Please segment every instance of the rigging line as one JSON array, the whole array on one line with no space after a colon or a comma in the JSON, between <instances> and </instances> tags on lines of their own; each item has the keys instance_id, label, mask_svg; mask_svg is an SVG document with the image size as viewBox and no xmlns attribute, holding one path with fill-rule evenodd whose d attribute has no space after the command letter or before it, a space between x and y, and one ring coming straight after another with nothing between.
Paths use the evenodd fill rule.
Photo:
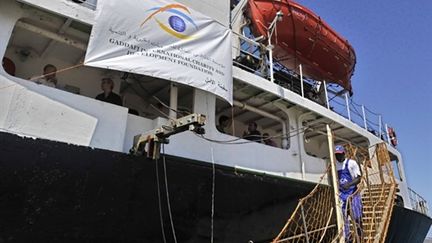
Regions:
<instances>
[{"instance_id":1,"label":"rigging line","mask_svg":"<svg viewBox=\"0 0 432 243\"><path fill-rule=\"evenodd\" d=\"M49 75L61 73L69 70L74 69L85 65L82 62L80 63L79 64L68 67L58 70L54 72L49 73L40 75L38 76L33 77L29 80L34 80L45 77L45 76L49 76Z\"/></svg>"},{"instance_id":2,"label":"rigging line","mask_svg":"<svg viewBox=\"0 0 432 243\"><path fill-rule=\"evenodd\" d=\"M247 144L254 143L261 143L257 141L252 141L248 140L239 142L232 142L232 143L221 141L215 140L208 138L204 137L203 135L199 135L195 133L193 133L197 136L201 138L210 142L218 143L218 144L235 145ZM288 136L285 138L290 138L297 135L305 131L298 131L300 132L290 135L292 136ZM277 136L279 136L279 137L284 135L282 134L281 134ZM241 138L241 139L245 140L242 138ZM274 135L273 137L275 137Z\"/></svg>"},{"instance_id":3,"label":"rigging line","mask_svg":"<svg viewBox=\"0 0 432 243\"><path fill-rule=\"evenodd\" d=\"M212 169L212 192L211 211L211 238L210 242L213 243L214 241L214 217L215 193L215 167L214 154L213 147L211 147L211 151Z\"/></svg>"},{"instance_id":4,"label":"rigging line","mask_svg":"<svg viewBox=\"0 0 432 243\"><path fill-rule=\"evenodd\" d=\"M369 109L365 106L365 110L372 114L376 116L380 116L382 114L376 113L374 112Z\"/></svg>"},{"instance_id":5,"label":"rigging line","mask_svg":"<svg viewBox=\"0 0 432 243\"><path fill-rule=\"evenodd\" d=\"M236 137L238 138L227 140L216 140L208 138L204 138L207 140L211 142L214 142L224 144L236 144L232 142L235 142L240 140L244 140L243 139L242 137ZM305 130L309 128L310 127L303 127L298 129L292 130L292 131L285 134L279 134L271 136L270 135L268 139L281 137L283 137L290 134L301 130ZM263 139L263 140L267 140L267 139ZM286 137L289 138L289 136ZM196 135L198 135L197 133Z\"/></svg>"},{"instance_id":6,"label":"rigging line","mask_svg":"<svg viewBox=\"0 0 432 243\"><path fill-rule=\"evenodd\" d=\"M377 127L380 125L376 123L367 119L366 122L367 120L368 125L372 124L373 126Z\"/></svg>"},{"instance_id":7,"label":"rigging line","mask_svg":"<svg viewBox=\"0 0 432 243\"><path fill-rule=\"evenodd\" d=\"M210 242L213 243L214 241L214 214L215 196L215 170L214 151L213 146L214 145L210 144L211 150L212 172L212 189L211 208L211 235ZM206 107L208 111L209 109L209 105L208 96L206 96Z\"/></svg>"},{"instance_id":8,"label":"rigging line","mask_svg":"<svg viewBox=\"0 0 432 243\"><path fill-rule=\"evenodd\" d=\"M354 111L353 113L361 117L363 117L363 114L362 116L358 110L357 110L356 106L353 105L352 107Z\"/></svg>"},{"instance_id":9,"label":"rigging line","mask_svg":"<svg viewBox=\"0 0 432 243\"><path fill-rule=\"evenodd\" d=\"M381 115L382 114L376 113L374 112L369 109L365 106L364 105L365 109L366 110L370 113L377 116ZM358 106L362 106L360 105L355 102L354 101L352 97L351 96L350 101L351 103Z\"/></svg>"},{"instance_id":10,"label":"rigging line","mask_svg":"<svg viewBox=\"0 0 432 243\"><path fill-rule=\"evenodd\" d=\"M166 237L164 228L163 215L161 201L160 184L159 176L158 165L158 159L156 159L155 162L156 173L157 187L158 200L159 212L161 228L163 240L164 243L166 243Z\"/></svg>"},{"instance_id":11,"label":"rigging line","mask_svg":"<svg viewBox=\"0 0 432 243\"><path fill-rule=\"evenodd\" d=\"M146 94L154 99L160 103L160 104L168 109L173 111L177 113L177 114L181 114L183 113L177 110L172 108L168 105L162 101L157 97L156 96L151 94L151 92L142 85L140 80L135 80L138 85L139 85L141 89L143 89ZM182 112L189 115L191 113L187 112Z\"/></svg>"},{"instance_id":12,"label":"rigging line","mask_svg":"<svg viewBox=\"0 0 432 243\"><path fill-rule=\"evenodd\" d=\"M169 191L168 186L168 182L166 169L166 165L165 152L164 145L162 142L162 151L163 165L164 173L165 185L167 201L168 210L171 227L174 240L175 243L177 243L177 240L174 226L172 214L170 202Z\"/></svg>"},{"instance_id":13,"label":"rigging line","mask_svg":"<svg viewBox=\"0 0 432 243\"><path fill-rule=\"evenodd\" d=\"M345 104L341 103L340 102L336 100L332 100L332 102L333 102L340 105L341 106L345 107Z\"/></svg>"},{"instance_id":14,"label":"rigging line","mask_svg":"<svg viewBox=\"0 0 432 243\"><path fill-rule=\"evenodd\" d=\"M169 117L169 115L164 112L160 109L159 109L152 104L150 104L151 107L155 109L155 110L159 112L169 120L174 121L175 121L174 119Z\"/></svg>"}]
</instances>

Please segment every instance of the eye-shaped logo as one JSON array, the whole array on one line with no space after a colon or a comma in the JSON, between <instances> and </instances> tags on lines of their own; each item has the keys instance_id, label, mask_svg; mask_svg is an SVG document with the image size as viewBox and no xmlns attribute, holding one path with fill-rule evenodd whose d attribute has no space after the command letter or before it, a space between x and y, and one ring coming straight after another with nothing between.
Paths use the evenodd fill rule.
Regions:
<instances>
[{"instance_id":1,"label":"eye-shaped logo","mask_svg":"<svg viewBox=\"0 0 432 243\"><path fill-rule=\"evenodd\" d=\"M162 7L155 7L146 11L149 12L153 12L141 23L140 28L147 22L151 19L154 19L158 24L160 28L169 34L177 38L182 39L192 39L196 36L184 33L192 31L187 31L188 25L192 25L198 31L198 27L190 16L190 12L188 8L182 5L178 4L169 4ZM156 18L158 14L166 12L173 14L168 17L168 25L164 23L157 18Z\"/></svg>"}]
</instances>

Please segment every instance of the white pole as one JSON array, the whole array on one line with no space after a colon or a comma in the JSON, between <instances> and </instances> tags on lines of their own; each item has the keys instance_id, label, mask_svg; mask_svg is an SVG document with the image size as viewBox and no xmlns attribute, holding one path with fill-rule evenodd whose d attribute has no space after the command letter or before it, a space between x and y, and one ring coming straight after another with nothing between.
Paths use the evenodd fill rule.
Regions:
<instances>
[{"instance_id":1,"label":"white pole","mask_svg":"<svg viewBox=\"0 0 432 243\"><path fill-rule=\"evenodd\" d=\"M388 144L391 144L391 140L389 134L388 128L388 124L385 124L386 136L387 134L387 140Z\"/></svg>"},{"instance_id":2,"label":"white pole","mask_svg":"<svg viewBox=\"0 0 432 243\"><path fill-rule=\"evenodd\" d=\"M333 135L330 127L327 123L326 125L327 133L329 150L330 156L329 154L331 166L331 176L333 189L334 197L336 208L336 219L338 231L339 232L344 230L344 222L342 213L342 209L341 202L339 199L339 186L337 177L337 173L335 165L336 162L334 152L334 146ZM344 238L344 234L341 234L341 239L340 237L339 242L345 242Z\"/></svg>"},{"instance_id":3,"label":"white pole","mask_svg":"<svg viewBox=\"0 0 432 243\"><path fill-rule=\"evenodd\" d=\"M269 37L268 44L269 42L268 46L269 58L270 80L273 84L274 83L274 79L273 64L273 46L271 44L271 37Z\"/></svg>"},{"instance_id":4,"label":"white pole","mask_svg":"<svg viewBox=\"0 0 432 243\"><path fill-rule=\"evenodd\" d=\"M379 121L379 137L381 140L382 134L382 116L380 115L378 116L379 120L378 123Z\"/></svg>"},{"instance_id":5,"label":"white pole","mask_svg":"<svg viewBox=\"0 0 432 243\"><path fill-rule=\"evenodd\" d=\"M300 74L301 90L301 94L303 98L304 96L304 91L303 76L302 66L300 63L299 68Z\"/></svg>"},{"instance_id":6,"label":"white pole","mask_svg":"<svg viewBox=\"0 0 432 243\"><path fill-rule=\"evenodd\" d=\"M330 109L329 101L328 96L327 88L325 79L323 82L325 94L326 102L327 109Z\"/></svg>"},{"instance_id":7,"label":"white pole","mask_svg":"<svg viewBox=\"0 0 432 243\"><path fill-rule=\"evenodd\" d=\"M170 105L169 116L171 119L175 119L177 118L178 94L178 89L177 85L172 82L171 81L170 90Z\"/></svg>"},{"instance_id":8,"label":"white pole","mask_svg":"<svg viewBox=\"0 0 432 243\"><path fill-rule=\"evenodd\" d=\"M345 92L345 98L347 110L348 118L351 122L350 106L349 105L348 97L348 93Z\"/></svg>"},{"instance_id":9,"label":"white pole","mask_svg":"<svg viewBox=\"0 0 432 243\"><path fill-rule=\"evenodd\" d=\"M362 111L363 115L364 127L367 131L368 128L367 127L367 121L366 117L365 108L363 104L362 107Z\"/></svg>"}]
</instances>

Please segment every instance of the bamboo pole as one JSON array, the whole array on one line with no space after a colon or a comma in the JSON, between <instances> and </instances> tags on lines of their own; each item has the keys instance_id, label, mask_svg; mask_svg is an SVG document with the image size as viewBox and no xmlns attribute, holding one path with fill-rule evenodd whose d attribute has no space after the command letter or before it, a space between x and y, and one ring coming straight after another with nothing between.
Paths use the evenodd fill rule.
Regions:
<instances>
[{"instance_id":1,"label":"bamboo pole","mask_svg":"<svg viewBox=\"0 0 432 243\"><path fill-rule=\"evenodd\" d=\"M329 150L329 154L331 166L331 174L332 182L334 193L334 198L336 209L336 219L337 223L338 231L344 230L343 219L342 211L342 207L341 203L339 199L339 191L337 179L337 174L335 165L334 144L333 139L333 135L330 127L327 123L326 125L327 133ZM339 243L341 243L345 242L345 238L343 232L339 240Z\"/></svg>"}]
</instances>

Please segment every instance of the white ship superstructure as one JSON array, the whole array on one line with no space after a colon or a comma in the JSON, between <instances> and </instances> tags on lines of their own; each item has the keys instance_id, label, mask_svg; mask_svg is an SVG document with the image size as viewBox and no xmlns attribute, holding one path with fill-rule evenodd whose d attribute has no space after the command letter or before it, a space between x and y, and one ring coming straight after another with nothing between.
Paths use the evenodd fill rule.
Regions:
<instances>
[{"instance_id":1,"label":"white ship superstructure","mask_svg":"<svg viewBox=\"0 0 432 243\"><path fill-rule=\"evenodd\" d=\"M189 131L170 136L169 144L164 146L164 153L169 156L232 169L239 172L316 184L327 169L329 162L329 149L326 125L330 126L337 144L351 144L374 153L373 145L386 142L398 184L397 199L406 209L415 210L428 215L427 202L408 187L402 155L392 143L384 118L365 107L357 104L338 86L326 84L323 80L311 80L271 63L269 73L255 68L260 59L259 47L267 45L236 31L244 30L234 23L232 35L232 53L227 54L233 57L232 76L232 94L233 104L210 92L161 78L101 68L90 67L83 64L92 27L95 23L97 1L43 0L1 0L0 5L0 54L15 63L15 76L0 68L0 131L5 134L14 134L27 138L39 139L127 154L133 146L134 137L165 125L172 119L193 113L206 115L205 134L201 136ZM227 29L231 28L231 3L227 1L205 1L179 0L178 2L212 18ZM114 92L122 96L123 106L114 105L94 99L101 92L101 78L110 77L114 82ZM268 133L277 147L242 139L245 130L250 122L256 122L261 133ZM57 67L57 87L53 88L30 81L31 77L42 75L43 66L50 63ZM216 129L220 116L227 116L231 122L224 134ZM237 223L253 221L255 216L248 217L235 219ZM330 184L330 180L323 180L323 184ZM174 70L172 75L181 75ZM137 110L138 115L129 113Z\"/></svg>"}]
</instances>

